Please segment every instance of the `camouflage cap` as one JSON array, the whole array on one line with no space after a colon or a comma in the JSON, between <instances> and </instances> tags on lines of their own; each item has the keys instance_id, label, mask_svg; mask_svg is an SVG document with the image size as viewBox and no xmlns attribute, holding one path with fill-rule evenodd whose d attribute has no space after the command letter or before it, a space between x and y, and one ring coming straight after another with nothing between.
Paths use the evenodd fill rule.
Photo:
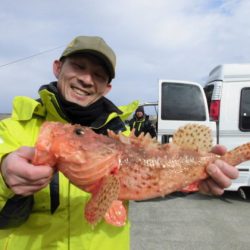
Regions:
<instances>
[{"instance_id":1,"label":"camouflage cap","mask_svg":"<svg viewBox=\"0 0 250 250\"><path fill-rule=\"evenodd\" d=\"M116 56L114 52L101 37L93 36L79 36L75 38L71 41L71 42L66 48L63 52L60 58L66 57L73 54L84 53L89 53L94 55L100 58L104 63L110 75L110 80L112 80L115 76L115 74Z\"/></svg>"}]
</instances>

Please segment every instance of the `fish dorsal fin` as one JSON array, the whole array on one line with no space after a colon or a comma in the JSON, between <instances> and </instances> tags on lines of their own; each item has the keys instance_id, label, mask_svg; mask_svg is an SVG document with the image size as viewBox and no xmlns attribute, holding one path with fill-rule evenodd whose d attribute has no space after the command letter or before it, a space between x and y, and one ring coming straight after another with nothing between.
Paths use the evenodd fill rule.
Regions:
<instances>
[{"instance_id":1,"label":"fish dorsal fin","mask_svg":"<svg viewBox=\"0 0 250 250\"><path fill-rule=\"evenodd\" d=\"M149 133L146 134L142 133L137 137L136 135L135 137L134 129L133 129L130 134L129 136L126 136L121 133L116 134L112 131L109 130L108 132L108 136L124 144L136 145L136 146L144 148L144 149L149 148L156 148L159 144L156 139L157 138L152 138Z\"/></svg>"},{"instance_id":2,"label":"fish dorsal fin","mask_svg":"<svg viewBox=\"0 0 250 250\"><path fill-rule=\"evenodd\" d=\"M177 145L181 147L188 148L194 150L201 151L205 151L207 152L211 150L212 146L212 133L210 128L204 125L196 124L188 124L180 128L173 134L173 138L172 142Z\"/></svg>"},{"instance_id":3,"label":"fish dorsal fin","mask_svg":"<svg viewBox=\"0 0 250 250\"><path fill-rule=\"evenodd\" d=\"M98 189L92 196L85 208L85 217L88 222L93 225L95 225L103 218L110 207L112 205L113 201L118 199L118 197L120 189L120 183L118 177L114 175L110 175L104 177Z\"/></svg>"}]
</instances>

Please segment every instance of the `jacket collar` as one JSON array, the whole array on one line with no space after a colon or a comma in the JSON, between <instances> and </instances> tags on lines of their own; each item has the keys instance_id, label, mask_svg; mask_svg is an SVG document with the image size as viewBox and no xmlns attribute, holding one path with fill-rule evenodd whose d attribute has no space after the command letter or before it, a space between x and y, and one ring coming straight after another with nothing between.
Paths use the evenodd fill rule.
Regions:
<instances>
[{"instance_id":1,"label":"jacket collar","mask_svg":"<svg viewBox=\"0 0 250 250\"><path fill-rule=\"evenodd\" d=\"M15 97L13 101L13 105L12 118L18 120L22 121L29 120L35 115L44 119L52 121L59 121L65 123L68 121L60 108L55 96L55 95L43 87L39 92L41 100L35 100L31 98L23 96L19 96ZM127 105L117 107L107 99L107 105L111 105L121 112L112 111L109 115L104 118L100 116L94 124L94 128L99 128L107 124L108 122L116 117L120 117L124 121L135 111L139 104L139 101L134 101Z\"/></svg>"}]
</instances>

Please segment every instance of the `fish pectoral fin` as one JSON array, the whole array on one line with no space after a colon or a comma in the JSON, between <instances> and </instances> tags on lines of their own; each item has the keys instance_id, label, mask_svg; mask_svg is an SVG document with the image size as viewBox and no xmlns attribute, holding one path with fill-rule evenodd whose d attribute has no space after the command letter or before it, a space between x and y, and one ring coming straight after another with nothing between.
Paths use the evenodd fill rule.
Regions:
<instances>
[{"instance_id":1,"label":"fish pectoral fin","mask_svg":"<svg viewBox=\"0 0 250 250\"><path fill-rule=\"evenodd\" d=\"M212 133L210 128L204 125L198 124L188 124L178 129L173 135L173 143L183 148L186 148L199 151L197 150L208 152L211 150L212 146Z\"/></svg>"},{"instance_id":2,"label":"fish pectoral fin","mask_svg":"<svg viewBox=\"0 0 250 250\"><path fill-rule=\"evenodd\" d=\"M110 207L111 206L113 201L118 199L118 197L120 189L120 183L118 177L115 175L110 175L103 178L98 190L93 194L91 198L87 204L85 208L85 217L88 222L93 225L95 225L103 218Z\"/></svg>"},{"instance_id":3,"label":"fish pectoral fin","mask_svg":"<svg viewBox=\"0 0 250 250\"><path fill-rule=\"evenodd\" d=\"M107 223L118 227L124 226L126 223L127 217L127 213L126 209L123 204L122 201L118 200L114 200L105 215L104 218Z\"/></svg>"}]
</instances>

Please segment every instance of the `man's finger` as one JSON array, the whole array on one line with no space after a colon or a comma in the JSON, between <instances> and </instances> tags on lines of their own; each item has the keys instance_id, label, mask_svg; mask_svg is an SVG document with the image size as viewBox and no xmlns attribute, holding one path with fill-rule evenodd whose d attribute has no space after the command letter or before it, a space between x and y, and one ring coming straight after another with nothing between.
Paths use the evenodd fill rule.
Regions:
<instances>
[{"instance_id":1,"label":"man's finger","mask_svg":"<svg viewBox=\"0 0 250 250\"><path fill-rule=\"evenodd\" d=\"M210 177L213 179L214 183L215 183L222 188L226 188L230 186L231 184L231 178L234 177L234 176L230 170L228 170L228 164L227 164L224 162L219 160L215 162L217 163L215 164L209 164L209 165L206 170Z\"/></svg>"},{"instance_id":2,"label":"man's finger","mask_svg":"<svg viewBox=\"0 0 250 250\"><path fill-rule=\"evenodd\" d=\"M35 149L33 147L23 146L19 148L16 152L19 156L26 159L31 160L33 159L35 153Z\"/></svg>"},{"instance_id":3,"label":"man's finger","mask_svg":"<svg viewBox=\"0 0 250 250\"><path fill-rule=\"evenodd\" d=\"M227 150L225 146L221 145L215 145L211 150L211 152L219 155L224 155L225 154Z\"/></svg>"}]
</instances>

